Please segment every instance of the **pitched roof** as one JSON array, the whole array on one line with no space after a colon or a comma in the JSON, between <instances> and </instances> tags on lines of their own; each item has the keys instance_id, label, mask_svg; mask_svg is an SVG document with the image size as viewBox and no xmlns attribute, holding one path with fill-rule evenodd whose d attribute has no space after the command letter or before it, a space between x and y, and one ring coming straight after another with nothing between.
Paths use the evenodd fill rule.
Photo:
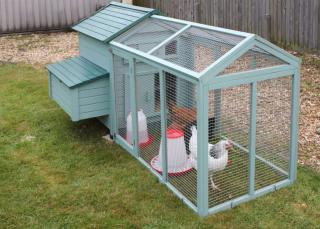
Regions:
<instances>
[{"instance_id":1,"label":"pitched roof","mask_svg":"<svg viewBox=\"0 0 320 229\"><path fill-rule=\"evenodd\" d=\"M47 69L66 85L71 88L81 84L83 84L96 79L109 76L109 72L106 70L94 64L83 57L78 56L72 58L47 65Z\"/></svg>"},{"instance_id":2,"label":"pitched roof","mask_svg":"<svg viewBox=\"0 0 320 229\"><path fill-rule=\"evenodd\" d=\"M157 12L155 9L141 7L120 3L115 2L111 2L111 3L97 12L92 16L85 19L81 21L72 28L77 31L99 40L104 42L108 42L120 34L132 27L145 18Z\"/></svg>"}]
</instances>

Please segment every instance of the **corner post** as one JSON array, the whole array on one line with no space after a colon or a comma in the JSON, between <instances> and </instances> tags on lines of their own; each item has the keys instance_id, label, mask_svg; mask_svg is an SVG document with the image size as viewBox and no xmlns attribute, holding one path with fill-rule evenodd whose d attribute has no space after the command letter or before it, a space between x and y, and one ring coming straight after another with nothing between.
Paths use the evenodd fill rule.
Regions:
<instances>
[{"instance_id":1,"label":"corner post","mask_svg":"<svg viewBox=\"0 0 320 229\"><path fill-rule=\"evenodd\" d=\"M201 81L197 85L197 145L197 200L198 214L203 217L208 215L208 87L205 87Z\"/></svg>"},{"instance_id":2,"label":"corner post","mask_svg":"<svg viewBox=\"0 0 320 229\"><path fill-rule=\"evenodd\" d=\"M297 145L298 139L298 132L299 110L299 105L300 83L300 69L301 68L297 69L292 77L292 86L291 91L292 89L291 104L291 121L290 142L290 157L289 174L289 178L292 183L296 180L297 176L297 153L298 149Z\"/></svg>"},{"instance_id":3,"label":"corner post","mask_svg":"<svg viewBox=\"0 0 320 229\"><path fill-rule=\"evenodd\" d=\"M166 99L166 91L165 78L163 70L159 70L159 74L160 94L160 107L161 113L161 139L162 159L161 157L162 165L162 180L164 183L167 182L168 178L167 167L167 139L166 134L167 122L167 118Z\"/></svg>"},{"instance_id":4,"label":"corner post","mask_svg":"<svg viewBox=\"0 0 320 229\"><path fill-rule=\"evenodd\" d=\"M115 56L116 55L112 54L112 61L113 59L112 68L113 69L110 73L110 83L111 87L110 88L111 106L111 117L110 115L111 121L111 126L110 133L114 138L116 135L118 130L117 125L116 105L115 82L115 72L114 74L115 66L114 68L115 62Z\"/></svg>"},{"instance_id":5,"label":"corner post","mask_svg":"<svg viewBox=\"0 0 320 229\"><path fill-rule=\"evenodd\" d=\"M138 121L137 112L136 93L136 68L135 64L136 62L135 58L130 58L129 61L129 67L130 87L130 108L132 116L132 125L133 133L132 137L133 143L133 153L137 158L139 155L139 148L138 129Z\"/></svg>"},{"instance_id":6,"label":"corner post","mask_svg":"<svg viewBox=\"0 0 320 229\"><path fill-rule=\"evenodd\" d=\"M249 195L254 195L255 189L255 167L256 147L256 120L257 100L257 82L254 82L250 84L250 92L251 90L250 97L250 120L249 141Z\"/></svg>"}]
</instances>

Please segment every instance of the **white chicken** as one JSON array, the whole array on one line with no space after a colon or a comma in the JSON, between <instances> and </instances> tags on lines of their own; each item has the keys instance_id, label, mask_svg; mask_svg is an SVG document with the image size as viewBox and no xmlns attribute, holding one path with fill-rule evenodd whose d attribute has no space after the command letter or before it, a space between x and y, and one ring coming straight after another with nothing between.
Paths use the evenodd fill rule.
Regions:
<instances>
[{"instance_id":1,"label":"white chicken","mask_svg":"<svg viewBox=\"0 0 320 229\"><path fill-rule=\"evenodd\" d=\"M217 143L213 145L214 144L208 144L208 170L210 171L214 171L214 172L222 170L227 166L228 162L228 151L232 146L232 144L227 140L222 140ZM192 135L190 139L189 145L190 155L190 160L192 165L196 170L197 168L197 130L195 126L192 126L191 129ZM214 190L219 190L219 188L214 184L212 176L210 176L211 185Z\"/></svg>"}]
</instances>

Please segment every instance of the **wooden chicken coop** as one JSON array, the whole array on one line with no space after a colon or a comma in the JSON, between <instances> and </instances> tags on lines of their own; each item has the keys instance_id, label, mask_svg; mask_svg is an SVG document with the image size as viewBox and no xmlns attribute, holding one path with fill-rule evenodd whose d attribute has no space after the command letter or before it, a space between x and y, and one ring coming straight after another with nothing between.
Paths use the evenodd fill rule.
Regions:
<instances>
[{"instance_id":1,"label":"wooden chicken coop","mask_svg":"<svg viewBox=\"0 0 320 229\"><path fill-rule=\"evenodd\" d=\"M300 60L257 35L180 20L157 15L157 10L116 3L112 3L73 27L79 34L80 57L48 65L50 80L50 95L70 116L74 121L95 117L108 127L114 140L144 165L185 203L201 216L219 212L291 184L296 178L298 115L300 71Z\"/></svg>"}]
</instances>

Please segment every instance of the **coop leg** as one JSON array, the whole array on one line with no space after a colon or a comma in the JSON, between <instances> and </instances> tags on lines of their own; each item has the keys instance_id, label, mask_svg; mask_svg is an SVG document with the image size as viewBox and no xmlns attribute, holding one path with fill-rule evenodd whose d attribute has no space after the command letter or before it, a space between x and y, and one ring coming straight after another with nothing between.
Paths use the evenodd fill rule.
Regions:
<instances>
[{"instance_id":1,"label":"coop leg","mask_svg":"<svg viewBox=\"0 0 320 229\"><path fill-rule=\"evenodd\" d=\"M221 191L221 189L216 185L215 185L213 180L212 175L210 175L210 179L211 185L213 190Z\"/></svg>"}]
</instances>

